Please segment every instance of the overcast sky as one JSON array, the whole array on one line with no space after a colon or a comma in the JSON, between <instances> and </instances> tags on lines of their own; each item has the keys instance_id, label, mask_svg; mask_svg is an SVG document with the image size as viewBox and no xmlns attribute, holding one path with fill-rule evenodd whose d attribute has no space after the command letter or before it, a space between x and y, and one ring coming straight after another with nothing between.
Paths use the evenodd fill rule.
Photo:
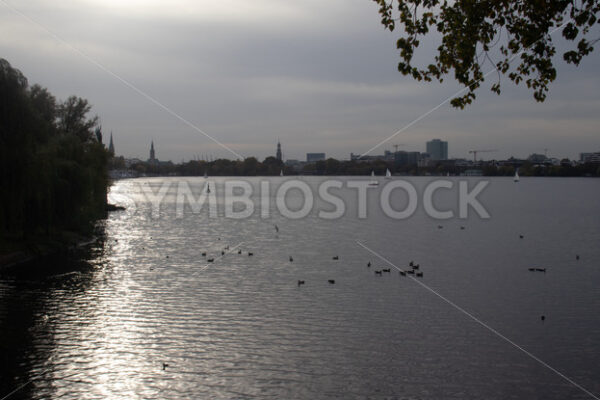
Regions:
<instances>
[{"instance_id":1,"label":"overcast sky","mask_svg":"<svg viewBox=\"0 0 600 400\"><path fill-rule=\"evenodd\" d=\"M396 34L383 31L375 2L368 0L306 0L286 1L264 0L172 1L148 0L1 0L0 5L0 56L22 71L31 83L40 83L61 99L73 94L88 99L101 120L106 139L112 130L117 154L147 159L150 141L154 140L158 159L178 162L198 157L236 157L117 79L107 69L244 157L255 156L261 159L275 154L276 142L280 139L285 159L305 159L306 152L323 152L335 158L348 159L350 152L363 153L453 94L459 87L453 83L417 83L397 72ZM600 103L599 86L600 52L595 52L577 68L558 61L558 76L545 103L536 103L525 87L516 87L505 77L501 97L489 92L493 74L479 91L476 103L461 112L446 104L372 153L377 155L399 143L404 151L425 151L425 142L436 137L449 141L449 157L469 157L469 149L498 149L496 153L482 154L483 158L522 157L548 149L548 156L576 158L582 151L600 151Z\"/></svg>"}]
</instances>

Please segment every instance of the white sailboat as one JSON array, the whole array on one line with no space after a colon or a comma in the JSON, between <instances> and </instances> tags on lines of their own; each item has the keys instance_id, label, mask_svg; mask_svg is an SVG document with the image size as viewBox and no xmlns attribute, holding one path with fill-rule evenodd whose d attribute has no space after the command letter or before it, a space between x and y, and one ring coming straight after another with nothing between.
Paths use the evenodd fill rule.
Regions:
<instances>
[{"instance_id":1,"label":"white sailboat","mask_svg":"<svg viewBox=\"0 0 600 400\"><path fill-rule=\"evenodd\" d=\"M378 186L379 184L379 183L375 178L375 174L373 170L371 173L372 180L371 180L368 185L371 186Z\"/></svg>"},{"instance_id":2,"label":"white sailboat","mask_svg":"<svg viewBox=\"0 0 600 400\"><path fill-rule=\"evenodd\" d=\"M516 170L514 178L514 182L519 182L520 177L519 179L519 177L518 170Z\"/></svg>"},{"instance_id":3,"label":"white sailboat","mask_svg":"<svg viewBox=\"0 0 600 400\"><path fill-rule=\"evenodd\" d=\"M392 177L391 173L389 169L386 169L385 179L391 179Z\"/></svg>"},{"instance_id":4,"label":"white sailboat","mask_svg":"<svg viewBox=\"0 0 600 400\"><path fill-rule=\"evenodd\" d=\"M280 176L283 177L284 176L283 171L282 169L280 172Z\"/></svg>"}]
</instances>

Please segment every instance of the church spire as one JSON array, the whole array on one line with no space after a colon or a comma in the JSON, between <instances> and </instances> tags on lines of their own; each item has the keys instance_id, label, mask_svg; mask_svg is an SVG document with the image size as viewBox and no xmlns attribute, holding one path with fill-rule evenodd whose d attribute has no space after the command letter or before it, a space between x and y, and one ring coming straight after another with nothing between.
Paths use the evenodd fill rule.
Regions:
<instances>
[{"instance_id":1,"label":"church spire","mask_svg":"<svg viewBox=\"0 0 600 400\"><path fill-rule=\"evenodd\" d=\"M115 152L113 141L113 135L111 130L111 132L110 141L108 150L111 155L114 156Z\"/></svg>"},{"instance_id":2,"label":"church spire","mask_svg":"<svg viewBox=\"0 0 600 400\"><path fill-rule=\"evenodd\" d=\"M153 162L155 161L155 151L153 143L153 141L151 141L150 156L150 161Z\"/></svg>"},{"instance_id":3,"label":"church spire","mask_svg":"<svg viewBox=\"0 0 600 400\"><path fill-rule=\"evenodd\" d=\"M279 141L278 141L277 145L276 158L278 161L282 161L282 154L281 145Z\"/></svg>"}]
</instances>

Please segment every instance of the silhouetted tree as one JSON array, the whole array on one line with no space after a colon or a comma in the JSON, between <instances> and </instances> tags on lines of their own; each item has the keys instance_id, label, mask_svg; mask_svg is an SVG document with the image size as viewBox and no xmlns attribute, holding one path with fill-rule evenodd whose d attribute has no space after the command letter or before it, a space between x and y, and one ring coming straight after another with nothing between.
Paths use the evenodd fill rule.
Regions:
<instances>
[{"instance_id":1,"label":"silhouetted tree","mask_svg":"<svg viewBox=\"0 0 600 400\"><path fill-rule=\"evenodd\" d=\"M55 98L47 90L38 85L28 86L27 79L4 59L0 59L0 190L3 194L0 198L0 238L7 236L16 237L43 232L48 234L56 230L88 231L93 221L104 213L108 186L107 167L108 153L100 141L94 139L93 129L98 117L88 119L87 115L91 108L86 100L75 97L57 105Z\"/></svg>"},{"instance_id":2,"label":"silhouetted tree","mask_svg":"<svg viewBox=\"0 0 600 400\"><path fill-rule=\"evenodd\" d=\"M417 80L430 81L435 78L441 82L447 75L453 72L455 80L465 88L467 94L454 98L451 102L452 106L463 108L475 99L475 91L485 79L482 68L487 62L498 78L490 89L499 95L501 74L506 74L516 85L523 81L532 90L535 101L545 101L549 83L556 79L554 59L556 51L551 34L556 29L560 30L563 38L569 42L578 43L562 55L567 63L578 65L581 60L593 50L593 45L599 40L596 36L590 39L591 29L597 24L600 5L598 0L565 1L561 0L531 1L511 1L495 0L483 1L459 0L450 2L438 0L374 0L380 7L381 23L392 32L397 25L401 25L405 33L396 43L402 60L398 65L398 71ZM427 37L432 41L440 37L434 61L425 67L415 66L413 57L422 40L433 30L439 33ZM518 58L517 65L512 66L511 62ZM497 52L491 53L496 46Z\"/></svg>"}]
</instances>

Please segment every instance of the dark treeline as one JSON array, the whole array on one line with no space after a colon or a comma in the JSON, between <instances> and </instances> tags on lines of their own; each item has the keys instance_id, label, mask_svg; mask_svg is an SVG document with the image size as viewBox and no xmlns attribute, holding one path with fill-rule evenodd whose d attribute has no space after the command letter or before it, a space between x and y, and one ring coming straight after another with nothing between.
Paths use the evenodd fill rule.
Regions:
<instances>
[{"instance_id":1,"label":"dark treeline","mask_svg":"<svg viewBox=\"0 0 600 400\"><path fill-rule=\"evenodd\" d=\"M242 160L218 159L210 162L193 160L179 164L167 163L154 164L147 162L138 163L131 166L131 170L139 174L150 175L202 176L206 173L211 176L276 176L282 172L286 175L296 175L300 174L313 175L366 175L374 171L378 174L384 174L387 168L394 172L404 171L404 169L394 168L393 164L382 161L377 161L370 163L351 161L339 161L332 158L305 165L299 170L285 164L274 157L268 157L261 162L253 156ZM110 163L113 169L124 169L124 159L116 156ZM408 174L417 166L412 166L406 170Z\"/></svg>"},{"instance_id":2,"label":"dark treeline","mask_svg":"<svg viewBox=\"0 0 600 400\"><path fill-rule=\"evenodd\" d=\"M543 165L525 162L518 168L520 176L545 177L600 177L600 165L593 163L586 163L575 165L571 165L569 160L565 160L559 165ZM496 167L491 165L482 167L483 176L512 176L515 172L515 168L511 166Z\"/></svg>"},{"instance_id":3,"label":"dark treeline","mask_svg":"<svg viewBox=\"0 0 600 400\"><path fill-rule=\"evenodd\" d=\"M492 162L485 162L479 166L457 166L450 161L441 161L433 165L420 167L414 164L398 165L392 161L376 160L372 162L354 161L342 161L331 158L313 163L303 165L299 170L285 165L274 157L267 157L262 163L252 156L242 161L238 160L219 159L211 162L194 160L180 164L166 163L154 164L143 162L132 165L131 170L136 173L142 175L202 176L206 173L211 176L278 176L282 170L285 175L349 175L353 176L370 175L372 170L377 175L384 175L387 168L394 174L405 175L458 175L465 174L469 170L480 170L483 176L513 176L516 170L516 166L508 165L498 166ZM560 165L539 165L524 161L519 164L519 175L524 176L600 176L600 165L589 163L572 166L568 160L564 160ZM111 160L111 167L115 169L124 169L124 160L121 156Z\"/></svg>"},{"instance_id":4,"label":"dark treeline","mask_svg":"<svg viewBox=\"0 0 600 400\"><path fill-rule=\"evenodd\" d=\"M4 59L0 59L0 186L2 195L0 199L0 239L22 239L34 235L51 235L59 231L89 232L93 221L105 212L108 182L107 165L109 155L102 143L102 134L97 122L97 117L87 118L91 107L86 100L74 96L60 102L46 89L38 85L29 86L26 77Z\"/></svg>"}]
</instances>

